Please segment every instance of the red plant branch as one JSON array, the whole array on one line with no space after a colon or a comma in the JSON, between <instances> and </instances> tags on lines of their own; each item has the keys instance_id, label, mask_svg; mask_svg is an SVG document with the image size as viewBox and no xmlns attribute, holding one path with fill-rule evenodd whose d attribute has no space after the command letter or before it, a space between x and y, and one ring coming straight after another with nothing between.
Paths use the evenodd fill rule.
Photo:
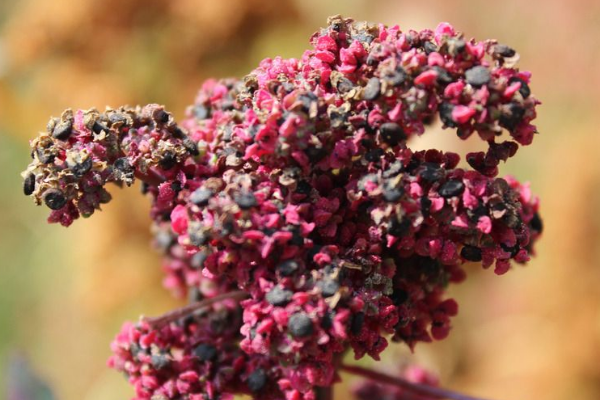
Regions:
<instances>
[{"instance_id":1,"label":"red plant branch","mask_svg":"<svg viewBox=\"0 0 600 400\"><path fill-rule=\"evenodd\" d=\"M214 297L197 302L188 305L171 311L157 317L144 317L143 321L147 323L154 328L159 328L165 325L185 317L198 310L219 302L230 299L240 300L249 296L245 291L233 291L224 294L218 295Z\"/></svg>"},{"instance_id":2,"label":"red plant branch","mask_svg":"<svg viewBox=\"0 0 600 400\"><path fill-rule=\"evenodd\" d=\"M473 397L445 389L440 388L417 383L410 382L402 378L367 369L359 366L347 365L342 364L340 367L341 370L351 374L364 377L380 383L396 386L414 393L441 399L462 400L484 400L484 399Z\"/></svg>"},{"instance_id":3,"label":"red plant branch","mask_svg":"<svg viewBox=\"0 0 600 400\"><path fill-rule=\"evenodd\" d=\"M316 387L316 392L317 400L333 400L333 386L330 386L326 387Z\"/></svg>"}]
</instances>

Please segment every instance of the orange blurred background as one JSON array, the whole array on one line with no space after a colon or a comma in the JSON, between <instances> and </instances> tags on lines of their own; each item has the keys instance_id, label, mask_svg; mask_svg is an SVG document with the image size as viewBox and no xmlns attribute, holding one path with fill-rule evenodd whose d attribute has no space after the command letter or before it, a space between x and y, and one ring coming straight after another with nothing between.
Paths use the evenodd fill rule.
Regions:
<instances>
[{"instance_id":1,"label":"orange blurred background","mask_svg":"<svg viewBox=\"0 0 600 400\"><path fill-rule=\"evenodd\" d=\"M521 56L520 67L533 72L532 91L542 102L537 123L541 135L500 170L532 183L533 190L541 196L545 230L537 256L526 268L518 267L500 278L475 266L469 267L470 280L450 290L462 306L449 339L433 345L419 345L412 356L401 345L387 352L380 366L389 372L403 362L419 362L440 374L443 386L495 400L600 399L600 175L598 121L600 86L600 2L596 0L507 0L500 2L468 0L345 0L341 1L181 0L0 0L0 257L0 372L6 369L15 350L26 355L36 373L51 386L57 400L128 399L134 394L121 375L105 368L110 342L124 320L135 320L140 314L155 315L181 304L161 288L160 257L149 248L149 202L136 190L112 190L114 200L90 220L79 220L69 229L44 224L47 212L23 196L19 174L29 161L28 139L44 128L49 117L68 107L83 108L162 102L179 118L206 77L244 76L263 58L271 56L299 57L308 45L308 38L334 14L415 29L433 28L441 21L448 21L469 37L494 38L517 49ZM419 139L418 146L465 151L469 143L460 143L451 132L433 132ZM336 399L347 399L340 385ZM0 382L0 393L5 393L6 381Z\"/></svg>"}]
</instances>

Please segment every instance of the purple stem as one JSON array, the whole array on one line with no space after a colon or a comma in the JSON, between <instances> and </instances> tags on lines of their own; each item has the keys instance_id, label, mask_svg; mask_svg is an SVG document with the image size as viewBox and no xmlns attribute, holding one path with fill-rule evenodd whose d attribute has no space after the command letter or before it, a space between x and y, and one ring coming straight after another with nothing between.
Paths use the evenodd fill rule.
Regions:
<instances>
[{"instance_id":1,"label":"purple stem","mask_svg":"<svg viewBox=\"0 0 600 400\"><path fill-rule=\"evenodd\" d=\"M324 387L316 387L316 399L319 400L333 400L333 384L332 386Z\"/></svg>"},{"instance_id":2,"label":"purple stem","mask_svg":"<svg viewBox=\"0 0 600 400\"><path fill-rule=\"evenodd\" d=\"M462 400L484 400L484 399L473 397L445 389L417 383L410 382L402 378L367 369L359 366L346 365L342 364L339 369L348 373L364 377L380 383L392 385L414 393L441 399Z\"/></svg>"},{"instance_id":3,"label":"purple stem","mask_svg":"<svg viewBox=\"0 0 600 400\"><path fill-rule=\"evenodd\" d=\"M245 291L232 291L230 292L197 302L188 305L171 311L157 317L144 317L143 321L147 323L154 328L160 328L172 322L176 321L189 315L200 309L225 300L232 299L241 300L249 296Z\"/></svg>"}]
</instances>

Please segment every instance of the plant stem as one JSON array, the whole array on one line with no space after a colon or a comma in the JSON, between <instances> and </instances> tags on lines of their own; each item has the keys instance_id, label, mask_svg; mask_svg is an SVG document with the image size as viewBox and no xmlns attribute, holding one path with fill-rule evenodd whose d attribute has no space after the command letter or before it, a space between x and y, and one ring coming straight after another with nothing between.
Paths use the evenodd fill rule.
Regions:
<instances>
[{"instance_id":1,"label":"plant stem","mask_svg":"<svg viewBox=\"0 0 600 400\"><path fill-rule=\"evenodd\" d=\"M339 369L348 373L364 377L380 383L392 385L414 393L441 399L462 400L484 400L484 399L473 397L445 389L417 383L410 382L402 378L367 369L359 366L344 365L342 364Z\"/></svg>"},{"instance_id":2,"label":"plant stem","mask_svg":"<svg viewBox=\"0 0 600 400\"><path fill-rule=\"evenodd\" d=\"M245 291L232 291L230 292L197 302L188 305L171 311L157 317L148 318L144 316L143 321L147 323L154 328L159 328L189 315L198 310L219 302L230 299L235 299L240 300L249 296Z\"/></svg>"},{"instance_id":3,"label":"plant stem","mask_svg":"<svg viewBox=\"0 0 600 400\"><path fill-rule=\"evenodd\" d=\"M153 169L149 168L145 174L137 169L135 170L134 174L136 178L152 186L158 187L159 185L167 180L164 176Z\"/></svg>"},{"instance_id":4,"label":"plant stem","mask_svg":"<svg viewBox=\"0 0 600 400\"><path fill-rule=\"evenodd\" d=\"M332 386L324 387L316 387L316 399L319 400L333 400L333 384Z\"/></svg>"}]
</instances>

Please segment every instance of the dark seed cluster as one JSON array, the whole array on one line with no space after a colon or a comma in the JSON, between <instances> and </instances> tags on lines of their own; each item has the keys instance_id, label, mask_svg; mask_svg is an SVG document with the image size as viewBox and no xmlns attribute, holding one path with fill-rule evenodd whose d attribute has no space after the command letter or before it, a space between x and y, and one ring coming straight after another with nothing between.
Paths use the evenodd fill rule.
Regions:
<instances>
[{"instance_id":1,"label":"dark seed cluster","mask_svg":"<svg viewBox=\"0 0 600 400\"><path fill-rule=\"evenodd\" d=\"M80 216L90 216L111 198L104 186L109 182L132 185L135 175L149 183L163 182L173 177L172 167L193 155L185 146L184 142L190 139L174 122L170 114L159 105L149 105L144 107L107 109L103 114L94 109L76 111L66 110L60 118L53 118L48 122L47 130L31 142L33 160L23 174L25 178L24 191L26 195L32 195L37 204L45 203L52 211L49 220L67 226Z\"/></svg>"}]
</instances>

